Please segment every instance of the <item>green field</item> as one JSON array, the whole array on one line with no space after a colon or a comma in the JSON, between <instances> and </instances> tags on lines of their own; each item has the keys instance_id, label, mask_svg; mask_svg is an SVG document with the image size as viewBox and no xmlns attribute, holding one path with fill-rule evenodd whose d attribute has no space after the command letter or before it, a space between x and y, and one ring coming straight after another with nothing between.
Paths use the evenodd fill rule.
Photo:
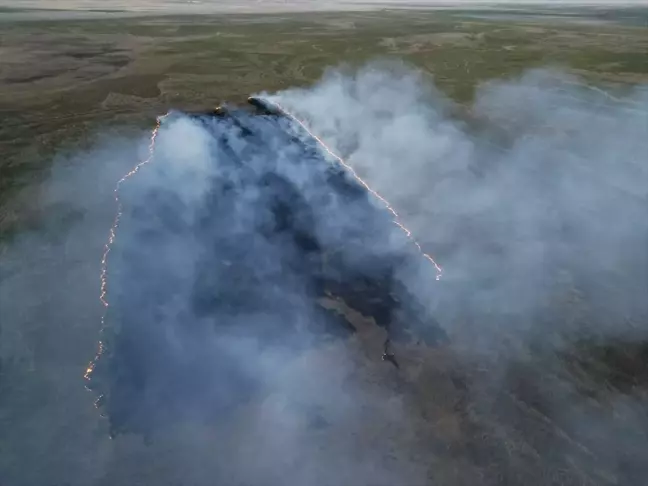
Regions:
<instances>
[{"instance_id":1,"label":"green field","mask_svg":"<svg viewBox=\"0 0 648 486\"><path fill-rule=\"evenodd\" d=\"M49 154L62 145L79 143L109 124L146 126L158 114L173 108L202 109L227 101L237 102L260 90L272 91L312 83L329 67L344 64L358 65L375 58L400 58L426 71L445 94L461 103L469 104L476 85L486 80L514 76L531 67L556 66L600 85L642 83L648 79L648 36L644 28L595 17L591 24L538 15L511 21L495 12L447 11L390 11L373 13L339 14L332 13L253 16L162 17L152 18L14 22L0 22L3 62L0 71L0 107L3 117L0 134L4 157L0 170L0 197L6 201L9 194L41 171ZM6 228L8 216L3 211L2 228Z\"/></svg>"}]
</instances>

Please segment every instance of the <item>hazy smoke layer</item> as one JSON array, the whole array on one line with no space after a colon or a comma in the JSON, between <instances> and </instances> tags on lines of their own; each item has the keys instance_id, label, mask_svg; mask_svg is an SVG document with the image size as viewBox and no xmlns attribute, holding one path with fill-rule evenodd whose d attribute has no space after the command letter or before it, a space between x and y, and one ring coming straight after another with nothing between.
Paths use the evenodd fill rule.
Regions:
<instances>
[{"instance_id":1,"label":"hazy smoke layer","mask_svg":"<svg viewBox=\"0 0 648 486\"><path fill-rule=\"evenodd\" d=\"M421 238L445 268L446 299L440 311L452 313L443 321L450 329L458 323L460 313L474 313L480 317L476 336L495 342L511 332L523 331L525 336L537 321L543 335L550 331L604 332L618 336L628 334L644 336L648 329L648 221L645 204L648 193L648 138L648 91L639 87L616 97L563 74L546 71L531 71L519 79L489 83L480 88L471 111L461 123L448 117L451 107L423 75L400 66L375 65L353 73L331 72L313 89L292 90L276 95L279 102L298 113L398 208L402 208L417 237ZM579 292L588 306L567 321L562 309L555 307L572 292Z\"/></svg>"},{"instance_id":2,"label":"hazy smoke layer","mask_svg":"<svg viewBox=\"0 0 648 486\"><path fill-rule=\"evenodd\" d=\"M301 117L399 210L408 228L445 269L442 281L389 220L391 216L356 186L341 183L333 164L295 128L272 119L245 117L238 123L174 113L163 122L153 160L122 186L124 214L110 258L106 350L91 385L105 395L101 405L114 427L127 432L108 444L103 427L84 433L75 423L92 423L90 402L60 388L51 373L81 379L77 363L51 366L38 385L54 394L9 440L18 453L6 452L0 463L20 485L67 484L89 485L152 484L357 485L639 484L648 473L644 459L648 444L646 359L648 335L648 90L608 93L557 72L538 71L481 86L470 110L460 110L442 96L425 75L401 65L374 64L357 71L334 70L314 87L275 93L270 97ZM62 293L61 274L71 286L79 279L69 269L88 241L106 233L88 216L57 243L66 256L47 278L9 269L3 282L3 338L18 332L22 316L40 316L56 330L84 320L95 293L78 287L78 301ZM87 172L63 172L52 184L54 199L77 205L96 218L107 206L94 207ZM19 295L30 295L39 285L52 287L51 316L20 307ZM394 347L401 369L381 360L382 344L393 320L407 337ZM6 261L39 251L40 239L28 235L11 248ZM451 336L441 348L415 343L438 324ZM78 332L67 331L68 341L50 332L51 355L68 350ZM26 471L9 463L36 451L44 466ZM125 153L111 148L82 158L102 163ZM130 431L151 433L152 443L145 447ZM19 351L2 341L3 361ZM331 308L344 311L354 329ZM71 197L70 185L87 188ZM343 294L347 306L334 299Z\"/></svg>"},{"instance_id":3,"label":"hazy smoke layer","mask_svg":"<svg viewBox=\"0 0 648 486\"><path fill-rule=\"evenodd\" d=\"M313 0L217 0L137 0L128 2L124 0L105 0L101 2L94 0L0 0L0 5L11 7L78 10L120 10L131 11L187 13L242 11L252 12L312 10L372 9L389 7L394 8L403 7L407 8L448 7L465 5L478 6L491 6L495 4L508 5L541 4L552 5L612 5L643 5L645 0L500 0L496 2L489 0L335 0L324 2Z\"/></svg>"},{"instance_id":4,"label":"hazy smoke layer","mask_svg":"<svg viewBox=\"0 0 648 486\"><path fill-rule=\"evenodd\" d=\"M156 135L152 161L121 186L120 195L125 209L120 217L119 238L111 248L108 274L110 309L103 354L94 372L90 386L97 389L114 431L148 432L165 427L179 417L214 417L244 403L246 398L297 357L300 350L316 345L323 338L348 334L354 327L321 303L321 299L340 299L385 329L392 339L412 338L433 344L440 330L411 299L398 274L423 265L434 280L435 267L425 260L384 208L334 160L327 160L316 142L287 118L271 114L253 115L241 110L230 110L225 115L167 115Z\"/></svg>"},{"instance_id":5,"label":"hazy smoke layer","mask_svg":"<svg viewBox=\"0 0 648 486\"><path fill-rule=\"evenodd\" d=\"M648 440L648 418L645 414L648 346L648 208L648 92L644 86L612 94L587 85L577 78L545 70L529 72L519 79L494 81L480 87L471 110L459 121L447 115L454 109L422 74L398 65L373 65L356 72L331 71L316 87L279 92L274 99L299 115L405 215L405 221L446 270L438 293L409 273L402 280L428 307L452 336L453 346L469 361L477 359L489 374L474 376L470 392L475 412L498 417L508 423L507 434L522 436L558 470L572 469L564 457L580 446L585 468L593 484L605 483L603 470L612 471L619 482L631 484L647 472L639 457ZM530 411L539 411L576 439L568 445L546 437L541 424L528 425ZM578 481L550 477L540 482ZM593 395L601 402L597 406L584 397ZM504 405L512 397L515 405Z\"/></svg>"}]
</instances>

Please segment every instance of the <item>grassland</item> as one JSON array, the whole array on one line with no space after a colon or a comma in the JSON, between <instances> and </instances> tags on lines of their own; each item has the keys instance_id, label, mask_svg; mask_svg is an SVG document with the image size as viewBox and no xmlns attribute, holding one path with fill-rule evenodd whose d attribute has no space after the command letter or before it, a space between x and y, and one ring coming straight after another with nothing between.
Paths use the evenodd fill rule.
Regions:
<instances>
[{"instance_id":1,"label":"grassland","mask_svg":"<svg viewBox=\"0 0 648 486\"><path fill-rule=\"evenodd\" d=\"M433 76L438 87L457 102L470 102L475 86L484 80L513 76L530 67L551 65L562 67L596 83L636 83L648 80L648 37L644 28L594 18L592 24L572 22L559 17L528 16L514 22L498 13L438 11L393 11L337 15L333 13L254 16L118 18L88 20L0 22L2 64L0 68L0 107L4 121L0 127L3 161L0 167L0 199L6 202L10 194L38 175L47 164L48 155L67 144L76 145L106 125L145 125L170 107L197 109L212 106L226 100L235 102L258 90L273 90L308 84L319 78L326 68L344 63L359 64L378 57L392 57L409 61ZM12 216L2 211L2 229Z\"/></svg>"}]
</instances>

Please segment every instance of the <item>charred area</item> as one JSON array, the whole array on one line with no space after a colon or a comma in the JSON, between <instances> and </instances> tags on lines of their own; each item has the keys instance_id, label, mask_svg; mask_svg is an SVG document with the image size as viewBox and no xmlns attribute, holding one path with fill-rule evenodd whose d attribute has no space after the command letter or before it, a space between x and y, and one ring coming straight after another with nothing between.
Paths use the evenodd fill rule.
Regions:
<instances>
[{"instance_id":1,"label":"charred area","mask_svg":"<svg viewBox=\"0 0 648 486\"><path fill-rule=\"evenodd\" d=\"M394 223L390 215L356 180L324 155L322 149L287 118L258 99L251 98L249 107L226 106L204 113L172 113L163 126L187 120L208 138L209 162L215 165L203 189L187 196L160 182L179 164L171 155L155 153L151 163L138 174L137 186L125 186L122 196L124 211L108 268L110 306L106 319L102 350L88 383L99 396L98 405L109 420L112 434L126 432L147 434L186 417L210 420L225 410L244 402L265 380L262 369L252 369L237 358L237 347L255 348L261 353L274 347L298 353L331 339L345 339L357 330L341 315L319 304L322 297L340 300L387 331L388 340L415 340L433 344L444 334L395 275L407 268L425 266L434 275L434 269Z\"/></svg>"}]
</instances>

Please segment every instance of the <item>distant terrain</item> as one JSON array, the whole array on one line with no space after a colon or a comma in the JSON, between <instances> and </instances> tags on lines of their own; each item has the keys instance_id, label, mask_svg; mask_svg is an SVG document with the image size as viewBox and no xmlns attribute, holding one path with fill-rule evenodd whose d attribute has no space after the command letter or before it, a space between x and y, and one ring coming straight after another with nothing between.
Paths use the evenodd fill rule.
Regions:
<instances>
[{"instance_id":1,"label":"distant terrain","mask_svg":"<svg viewBox=\"0 0 648 486\"><path fill-rule=\"evenodd\" d=\"M582 11L544 15L489 11L394 11L338 14L333 13L256 16L234 15L223 17L159 17L48 21L45 14L36 21L1 22L3 63L0 67L0 105L5 119L0 131L4 154L0 191L2 200L43 168L43 160L58 144L79 141L102 125L147 124L153 116L171 107L192 109L216 105L225 100L236 102L259 90L271 91L318 80L325 68L343 63L359 64L377 57L401 58L425 70L448 96L460 102L469 102L476 84L485 80L514 76L529 68L549 65L561 68L603 86L616 85L616 89L647 80L648 72L645 54L648 41L644 29L626 22L623 12L589 16ZM2 210L2 228L12 223L14 209Z\"/></svg>"}]
</instances>

